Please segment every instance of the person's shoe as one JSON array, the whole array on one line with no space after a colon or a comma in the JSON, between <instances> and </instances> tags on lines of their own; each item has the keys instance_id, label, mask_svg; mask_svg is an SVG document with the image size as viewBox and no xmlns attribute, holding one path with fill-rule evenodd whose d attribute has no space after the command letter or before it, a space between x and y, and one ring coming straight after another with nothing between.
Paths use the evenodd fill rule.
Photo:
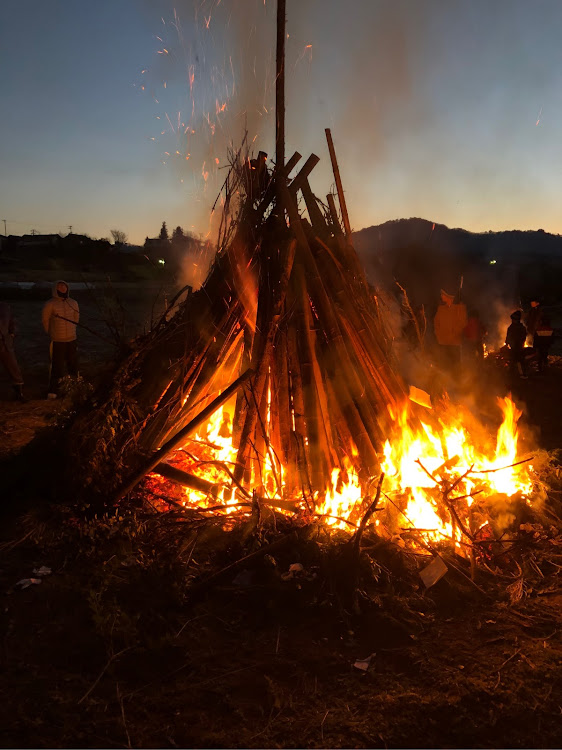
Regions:
<instances>
[{"instance_id":1,"label":"person's shoe","mask_svg":"<svg viewBox=\"0 0 562 750\"><path fill-rule=\"evenodd\" d=\"M21 385L14 385L15 399L20 402L22 403L26 403L27 401L23 393L23 386Z\"/></svg>"},{"instance_id":2,"label":"person's shoe","mask_svg":"<svg viewBox=\"0 0 562 750\"><path fill-rule=\"evenodd\" d=\"M57 399L57 394L51 392L47 394L47 399Z\"/></svg>"}]
</instances>

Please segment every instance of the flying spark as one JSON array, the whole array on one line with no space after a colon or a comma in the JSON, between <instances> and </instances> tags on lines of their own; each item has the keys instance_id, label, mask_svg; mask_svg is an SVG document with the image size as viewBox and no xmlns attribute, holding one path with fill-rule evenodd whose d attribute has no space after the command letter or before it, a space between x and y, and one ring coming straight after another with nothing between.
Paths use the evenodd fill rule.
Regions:
<instances>
[{"instance_id":1,"label":"flying spark","mask_svg":"<svg viewBox=\"0 0 562 750\"><path fill-rule=\"evenodd\" d=\"M542 113L542 109L543 109L541 106L536 122L536 126L538 126L541 120Z\"/></svg>"}]
</instances>

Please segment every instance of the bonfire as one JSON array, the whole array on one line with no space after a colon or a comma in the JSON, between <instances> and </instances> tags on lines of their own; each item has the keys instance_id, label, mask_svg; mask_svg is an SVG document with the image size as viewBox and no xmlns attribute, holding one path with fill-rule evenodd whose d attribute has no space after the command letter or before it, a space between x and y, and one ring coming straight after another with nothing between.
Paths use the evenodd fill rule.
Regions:
<instances>
[{"instance_id":1,"label":"bonfire","mask_svg":"<svg viewBox=\"0 0 562 750\"><path fill-rule=\"evenodd\" d=\"M521 414L509 396L497 403L503 419L496 436L445 397L415 404L400 374L384 310L356 255L332 133L326 129L327 150L334 174L335 191L321 200L312 191L308 177L320 159L313 153L297 172L301 154L284 159L283 32L278 37L276 159L271 166L265 152L251 153L246 143L229 154L230 168L220 198L222 212L215 260L200 290L181 290L152 332L137 340L108 387L97 395L97 407L76 422L74 453L83 469L85 480L103 504L114 506L131 495L146 496L158 510L192 510L224 520L225 528L248 515L282 514L301 525L314 523L360 536L369 523L379 538L411 545L427 554L436 554L436 544L445 543L476 566L496 544L503 551L513 530L541 495L531 455L519 456L517 423ZM281 26L285 9L280 2Z\"/></svg>"},{"instance_id":2,"label":"bonfire","mask_svg":"<svg viewBox=\"0 0 562 750\"><path fill-rule=\"evenodd\" d=\"M114 503L143 488L162 511L172 505L237 519L258 507L353 533L367 514L378 535L390 540L403 533L427 552L437 541L449 542L459 555L474 558L490 540L503 540L506 530L538 495L531 457L518 455L518 421L521 414L509 396L497 403L503 419L496 436L445 398L421 406L410 399L394 356L383 310L355 255L331 132L325 131L338 192L321 202L313 195L307 178L319 159L313 154L293 178L289 176L301 157L297 153L280 169L269 170L265 154L231 153L231 169L224 187L221 233L216 258L202 289L173 302L151 334L137 341L133 352L119 369L106 402L80 422L82 462L87 453L88 475Z\"/></svg>"}]
</instances>

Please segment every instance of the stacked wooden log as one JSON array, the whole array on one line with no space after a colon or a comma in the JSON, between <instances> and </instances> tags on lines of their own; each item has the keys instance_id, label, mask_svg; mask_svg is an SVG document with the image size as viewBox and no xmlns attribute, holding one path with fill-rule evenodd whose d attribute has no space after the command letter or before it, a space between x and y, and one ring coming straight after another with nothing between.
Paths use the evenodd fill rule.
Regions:
<instances>
[{"instance_id":1,"label":"stacked wooden log","mask_svg":"<svg viewBox=\"0 0 562 750\"><path fill-rule=\"evenodd\" d=\"M122 467L121 473L105 475L111 485L132 471L137 480L163 458L163 446L178 447L176 437L225 388L250 368L251 374L238 389L232 422L237 456L232 472L235 484L259 491L266 457L272 467L284 466L285 495L306 493L307 498L326 489L333 469L351 464L360 476L367 477L378 471L380 453L391 417L405 398L404 387L393 366L389 342L385 339L376 303L351 242L351 232L331 136L327 133L340 206L338 213L334 194L328 195L325 204L314 197L308 177L319 159L313 154L291 180L290 176L301 157L296 153L278 173L269 174L263 156L235 164L225 184L226 211L238 199L236 219L223 222L217 256L205 284L143 340L117 373L110 397L82 426L99 441L88 449L96 459L96 470L103 475L99 453L104 411L113 415L111 433L106 430L101 443L106 460ZM121 484L120 496L136 481Z\"/></svg>"}]
</instances>

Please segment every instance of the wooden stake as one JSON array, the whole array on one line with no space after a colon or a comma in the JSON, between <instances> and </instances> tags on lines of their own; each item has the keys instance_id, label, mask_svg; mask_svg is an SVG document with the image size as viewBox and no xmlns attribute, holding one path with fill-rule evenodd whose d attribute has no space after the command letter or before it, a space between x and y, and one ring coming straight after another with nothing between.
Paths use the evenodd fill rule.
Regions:
<instances>
[{"instance_id":1,"label":"wooden stake","mask_svg":"<svg viewBox=\"0 0 562 750\"><path fill-rule=\"evenodd\" d=\"M262 397L274 342L274 337L277 331L278 324L291 274L296 250L296 241L292 240L286 249L282 269L276 274L278 281L275 300L272 305L268 305L268 313L263 322L263 331L257 326L252 355L252 366L256 373L253 386L256 401L259 406ZM241 434L234 474L236 481L240 481L243 475L247 457L249 441L253 435L257 419L257 411L254 403L250 403ZM267 302L264 296L263 301L266 306Z\"/></svg>"},{"instance_id":2,"label":"wooden stake","mask_svg":"<svg viewBox=\"0 0 562 750\"><path fill-rule=\"evenodd\" d=\"M144 477L148 473L174 449L180 445L183 440L201 424L208 420L213 413L235 393L238 388L254 374L253 369L248 369L227 388L181 430L163 446L150 457L142 467L127 484L116 493L115 502L119 501L135 487Z\"/></svg>"},{"instance_id":3,"label":"wooden stake","mask_svg":"<svg viewBox=\"0 0 562 750\"><path fill-rule=\"evenodd\" d=\"M277 205L279 209L282 204L280 188L279 185L283 179L281 175L284 166L285 156L285 52L286 26L286 0L277 0L277 34L276 57L276 156L277 184Z\"/></svg>"},{"instance_id":4,"label":"wooden stake","mask_svg":"<svg viewBox=\"0 0 562 750\"><path fill-rule=\"evenodd\" d=\"M351 238L351 228L342 184L334 146L330 129L326 128L325 130L332 166L338 194L344 227L347 238Z\"/></svg>"}]
</instances>

